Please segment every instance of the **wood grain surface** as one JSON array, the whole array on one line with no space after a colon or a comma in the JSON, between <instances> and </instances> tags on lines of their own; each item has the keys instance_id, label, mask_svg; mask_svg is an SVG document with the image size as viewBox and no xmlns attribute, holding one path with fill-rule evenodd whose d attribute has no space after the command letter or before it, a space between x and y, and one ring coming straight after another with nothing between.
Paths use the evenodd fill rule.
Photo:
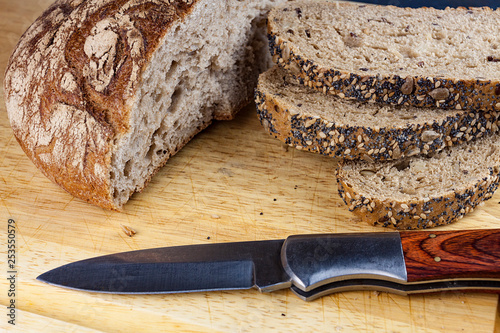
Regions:
<instances>
[{"instance_id":1,"label":"wood grain surface","mask_svg":"<svg viewBox=\"0 0 500 333\"><path fill-rule=\"evenodd\" d=\"M415 282L444 279L463 278L483 278L500 279L500 229L489 229L479 230L439 231L401 232L402 245L408 277L408 282Z\"/></svg>"},{"instance_id":2,"label":"wood grain surface","mask_svg":"<svg viewBox=\"0 0 500 333\"><path fill-rule=\"evenodd\" d=\"M0 331L17 332L166 332L179 331L202 332L294 332L324 331L333 332L489 332L498 331L498 295L474 293L448 293L405 297L386 293L362 292L348 292L329 295L312 302L304 302L288 290L263 295L255 290L167 295L134 296L89 293L63 289L37 282L36 277L45 271L73 261L116 252L164 246L283 238L292 234L372 231L387 232L381 228L372 227L353 218L338 197L334 175L335 160L287 148L266 133L257 121L254 106L248 106L234 121L215 123L195 138L158 173L144 192L134 196L121 213L103 210L73 198L46 179L25 156L12 134L5 111L3 89L0 98L0 231L1 269L7 277L8 219L16 221L16 270L15 297L8 297L9 281L5 278L0 279ZM0 0L0 78L2 82L7 61L18 39L32 21L50 4L52 0ZM499 194L458 223L438 229L447 230L500 228L500 198ZM16 307L16 326L9 325L6 307L14 298ZM123 232L121 224L138 231L132 238Z\"/></svg>"}]
</instances>

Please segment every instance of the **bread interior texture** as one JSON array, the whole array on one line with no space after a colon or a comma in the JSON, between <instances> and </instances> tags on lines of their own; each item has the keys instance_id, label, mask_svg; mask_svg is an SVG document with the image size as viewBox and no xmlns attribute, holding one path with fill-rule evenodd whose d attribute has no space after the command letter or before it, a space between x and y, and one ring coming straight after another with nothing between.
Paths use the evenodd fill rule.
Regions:
<instances>
[{"instance_id":1,"label":"bread interior texture","mask_svg":"<svg viewBox=\"0 0 500 333\"><path fill-rule=\"evenodd\" d=\"M197 2L192 12L184 21L174 23L165 37L163 43L154 55L150 64L143 74L141 87L130 117L130 132L116 140L115 149L112 155L111 185L116 206L121 207L135 191L141 191L152 176L165 162L196 134L210 124L212 119L230 119L235 111L244 106L251 98L259 73L269 67L270 62L265 33L265 14L274 0L262 1L229 1L206 0Z\"/></svg>"},{"instance_id":2,"label":"bread interior texture","mask_svg":"<svg viewBox=\"0 0 500 333\"><path fill-rule=\"evenodd\" d=\"M371 103L342 99L335 96L328 96L318 91L302 86L285 72L276 67L262 74L259 86L260 90L272 94L277 103L294 114L300 114L304 117L319 117L340 126L348 126L353 128L359 126L367 128L404 128L414 125L437 122L441 123L464 112L457 110L442 110L435 108L429 108L422 112L419 108L408 106L404 107Z\"/></svg>"},{"instance_id":3,"label":"bread interior texture","mask_svg":"<svg viewBox=\"0 0 500 333\"><path fill-rule=\"evenodd\" d=\"M372 72L383 75L414 75L438 77L443 76L463 79L488 78L498 78L498 67L497 62L500 58L500 37L496 32L500 23L500 13L487 8L435 10L431 8L417 10L387 6L377 6L357 4L323 3L304 3L300 2L289 6L277 16L280 22L274 25L284 39L292 42L305 57L324 67L368 74Z\"/></svg>"},{"instance_id":4,"label":"bread interior texture","mask_svg":"<svg viewBox=\"0 0 500 333\"><path fill-rule=\"evenodd\" d=\"M466 189L482 182L486 185L492 182L499 173L500 161L500 143L497 135L491 135L483 139L479 139L466 145L458 145L445 150L430 157L413 157L392 162L375 164L363 162L353 163L346 163L342 168L342 172L347 183L363 196L373 198L378 198L382 201L408 201L429 198L437 198L457 192L461 193Z\"/></svg>"}]
</instances>

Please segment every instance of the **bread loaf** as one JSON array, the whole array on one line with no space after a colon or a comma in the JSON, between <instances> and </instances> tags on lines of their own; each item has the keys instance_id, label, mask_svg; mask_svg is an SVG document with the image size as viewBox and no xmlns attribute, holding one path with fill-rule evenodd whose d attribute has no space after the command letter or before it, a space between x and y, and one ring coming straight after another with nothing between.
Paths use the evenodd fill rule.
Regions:
<instances>
[{"instance_id":1,"label":"bread loaf","mask_svg":"<svg viewBox=\"0 0 500 333\"><path fill-rule=\"evenodd\" d=\"M268 29L271 50L274 61L297 77L302 84L326 93L360 101L462 110L500 110L500 40L497 33L500 22L500 11L487 8L448 8L444 10L429 8L414 9L397 7L314 1L289 2L272 10L269 16Z\"/></svg>"},{"instance_id":2,"label":"bread loaf","mask_svg":"<svg viewBox=\"0 0 500 333\"><path fill-rule=\"evenodd\" d=\"M500 137L496 133L466 144L450 147L430 157L416 156L391 162L377 163L342 161L336 172L340 195L350 210L363 220L372 224L401 229L422 229L451 223L471 212L477 205L491 197L498 187L500 174Z\"/></svg>"},{"instance_id":3,"label":"bread loaf","mask_svg":"<svg viewBox=\"0 0 500 333\"><path fill-rule=\"evenodd\" d=\"M415 107L396 106L342 99L335 96L327 95L299 84L286 72L276 66L260 76L256 92L257 111L261 122L268 132L288 145L300 149L349 160L362 159L366 161L373 162L397 159L417 155L431 155L448 146L469 142L474 139L497 131L500 124L500 112L494 111L486 112L482 111L468 112L461 110L445 110L430 108L422 113Z\"/></svg>"},{"instance_id":4,"label":"bread loaf","mask_svg":"<svg viewBox=\"0 0 500 333\"><path fill-rule=\"evenodd\" d=\"M141 191L161 166L197 133L209 125L212 119L231 119L238 110L251 100L258 76L270 63L265 27L265 16L272 5L283 0L251 0L245 1L219 0L58 0L39 17L23 35L10 59L4 83L7 111L15 136L26 153L47 177L75 196L108 209L120 209L134 192Z\"/></svg>"}]
</instances>

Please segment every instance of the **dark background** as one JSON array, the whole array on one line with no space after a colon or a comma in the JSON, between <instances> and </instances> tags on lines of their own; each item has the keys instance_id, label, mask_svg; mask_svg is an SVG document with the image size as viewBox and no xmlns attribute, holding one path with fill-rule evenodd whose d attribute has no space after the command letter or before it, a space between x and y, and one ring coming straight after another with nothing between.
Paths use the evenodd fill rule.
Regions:
<instances>
[{"instance_id":1,"label":"dark background","mask_svg":"<svg viewBox=\"0 0 500 333\"><path fill-rule=\"evenodd\" d=\"M369 3L373 4L392 5L402 7L423 7L423 6L436 8L443 9L448 6L451 7L477 7L488 6L494 9L500 8L500 0L405 0L362 0L364 1L359 0L359 2Z\"/></svg>"}]
</instances>

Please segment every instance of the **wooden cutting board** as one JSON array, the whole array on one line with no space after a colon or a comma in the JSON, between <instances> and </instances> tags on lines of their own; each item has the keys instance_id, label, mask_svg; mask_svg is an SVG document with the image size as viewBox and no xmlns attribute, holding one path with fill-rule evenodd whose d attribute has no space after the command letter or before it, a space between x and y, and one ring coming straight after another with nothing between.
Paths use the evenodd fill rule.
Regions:
<instances>
[{"instance_id":1,"label":"wooden cutting board","mask_svg":"<svg viewBox=\"0 0 500 333\"><path fill-rule=\"evenodd\" d=\"M0 214L2 228L0 242L2 254L1 269L7 276L7 226L9 218L16 222L16 272L15 297L8 297L9 282L4 278L0 279L1 330L29 332L116 332L207 331L233 332L262 331L319 331L342 332L363 331L386 332L492 332L499 329L498 295L473 293L444 293L404 297L386 293L366 292L349 292L333 294L312 302L304 302L287 290L264 295L255 290L167 295L139 296L96 294L67 290L43 284L35 280L39 274L63 264L99 255L163 246L283 238L291 234L372 231L385 232L389 230L371 227L354 219L338 197L334 175L335 160L287 148L264 132L256 118L254 105L249 106L233 121L216 123L195 138L162 169L143 193L135 195L122 212L111 212L92 206L72 197L47 180L23 153L13 136L8 124L2 91L0 98ZM32 21L50 4L51 0L0 0L0 65L1 81L10 54L20 36ZM500 197L498 193L481 208L457 223L440 229L446 230L473 228L500 228ZM8 304L12 300L16 301L16 326L7 324ZM133 237L126 236L120 225L132 227L138 233Z\"/></svg>"}]
</instances>

